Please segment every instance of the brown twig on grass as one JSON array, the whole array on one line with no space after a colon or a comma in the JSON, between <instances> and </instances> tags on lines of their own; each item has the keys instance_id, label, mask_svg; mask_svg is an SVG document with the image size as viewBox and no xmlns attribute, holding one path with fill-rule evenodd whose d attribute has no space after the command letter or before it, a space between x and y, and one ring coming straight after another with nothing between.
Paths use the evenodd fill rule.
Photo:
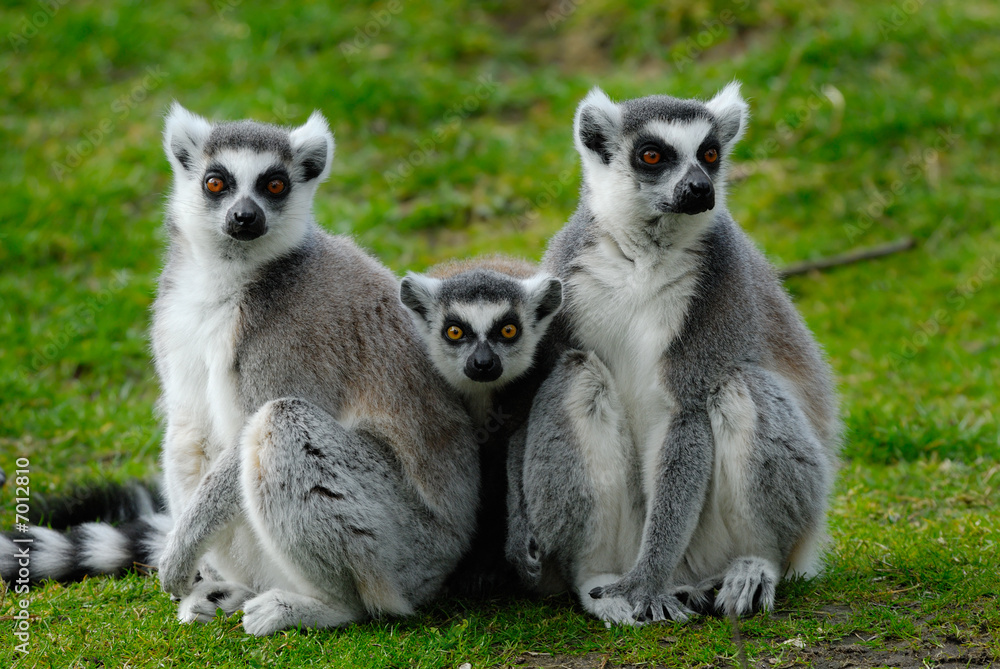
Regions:
<instances>
[{"instance_id":1,"label":"brown twig on grass","mask_svg":"<svg viewBox=\"0 0 1000 669\"><path fill-rule=\"evenodd\" d=\"M911 249L917 245L914 238L906 238L878 246L855 250L844 254L808 261L790 264L778 270L779 277L783 279L790 276L804 274L814 270L818 271L880 257Z\"/></svg>"}]
</instances>

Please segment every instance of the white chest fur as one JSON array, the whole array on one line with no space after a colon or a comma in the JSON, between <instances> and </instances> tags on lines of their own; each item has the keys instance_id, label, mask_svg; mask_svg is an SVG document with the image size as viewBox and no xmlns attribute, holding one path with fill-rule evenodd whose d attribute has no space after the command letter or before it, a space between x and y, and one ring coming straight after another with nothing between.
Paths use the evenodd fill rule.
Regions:
<instances>
[{"instance_id":1,"label":"white chest fur","mask_svg":"<svg viewBox=\"0 0 1000 669\"><path fill-rule=\"evenodd\" d=\"M629 259L611 237L605 237L578 261L583 270L570 279L569 288L574 300L574 328L584 348L594 351L613 375L621 396L632 440L642 458L645 488L650 494L656 470L656 460L664 444L675 402L663 378L663 357L668 346L680 334L697 281L694 272L697 258L680 250L670 249Z\"/></svg>"},{"instance_id":2,"label":"white chest fur","mask_svg":"<svg viewBox=\"0 0 1000 669\"><path fill-rule=\"evenodd\" d=\"M157 367L161 370L163 398L169 426L181 426L201 439L202 457L209 461L215 458L222 449L235 442L246 419L238 395L234 366L236 333L239 314L232 282L226 282L218 274L201 271L194 265L178 268L174 278L179 288L166 295L157 305L157 353L164 358ZM192 457L192 447L176 455L180 457ZM166 458L174 456L168 452Z\"/></svg>"}]
</instances>

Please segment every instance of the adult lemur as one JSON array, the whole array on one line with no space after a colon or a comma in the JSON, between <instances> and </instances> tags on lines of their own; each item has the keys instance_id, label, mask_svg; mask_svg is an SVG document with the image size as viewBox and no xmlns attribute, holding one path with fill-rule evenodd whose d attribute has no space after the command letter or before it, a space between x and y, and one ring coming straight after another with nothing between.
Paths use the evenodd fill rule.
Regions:
<instances>
[{"instance_id":1,"label":"adult lemur","mask_svg":"<svg viewBox=\"0 0 1000 669\"><path fill-rule=\"evenodd\" d=\"M536 265L510 258L496 256L438 265L425 274L410 274L401 282L400 299L412 314L432 359L445 379L460 392L472 416L480 449L480 472L481 488L476 532L472 546L446 584L446 593L461 596L505 595L523 588L512 564L505 559L508 496L507 475L508 452L521 463L525 431L532 400L555 361L547 336L549 327L562 302L562 282L539 271Z\"/></svg>"},{"instance_id":2,"label":"adult lemur","mask_svg":"<svg viewBox=\"0 0 1000 669\"><path fill-rule=\"evenodd\" d=\"M284 628L338 626L376 613L405 614L437 592L471 542L478 491L478 453L468 415L427 358L408 312L400 305L396 277L346 238L327 235L316 225L311 212L315 188L329 173L334 143L323 116L315 112L305 125L291 130L248 121L212 124L175 104L166 122L164 145L175 176L166 219L171 243L155 306L152 339L167 425L162 460L169 511L174 523L158 568L164 590L182 598L179 615L185 621L212 619L218 606L228 612L242 608L245 631L261 636ZM97 534L78 554L81 559L102 550Z\"/></svg>"},{"instance_id":3,"label":"adult lemur","mask_svg":"<svg viewBox=\"0 0 1000 669\"><path fill-rule=\"evenodd\" d=\"M511 549L530 569L546 558L557 562L589 611L606 620L627 623L685 617L713 606L740 615L772 607L777 580L787 573L814 574L825 535L825 510L836 466L839 426L829 371L817 346L768 263L732 219L725 206L725 173L731 150L746 128L748 109L734 81L708 103L656 95L616 104L596 88L579 105L574 124L575 142L584 167L579 209L550 245L542 265L565 283L565 302L556 324L567 329L569 350L539 391L529 420L523 475L527 535L510 535ZM539 556L527 550L537 540Z\"/></svg>"}]
</instances>

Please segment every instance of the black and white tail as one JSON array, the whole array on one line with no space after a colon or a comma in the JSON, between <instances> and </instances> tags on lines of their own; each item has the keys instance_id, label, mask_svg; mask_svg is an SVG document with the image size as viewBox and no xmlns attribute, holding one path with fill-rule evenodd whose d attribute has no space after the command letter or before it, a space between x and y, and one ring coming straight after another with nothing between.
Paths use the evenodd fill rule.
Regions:
<instances>
[{"instance_id":1,"label":"black and white tail","mask_svg":"<svg viewBox=\"0 0 1000 669\"><path fill-rule=\"evenodd\" d=\"M9 583L37 582L43 580L74 581L89 575L117 574L132 568L156 567L172 523L156 490L148 485L136 483L121 484L109 483L80 489L54 501L33 497L33 523L23 531L16 530L0 536L0 578Z\"/></svg>"}]
</instances>

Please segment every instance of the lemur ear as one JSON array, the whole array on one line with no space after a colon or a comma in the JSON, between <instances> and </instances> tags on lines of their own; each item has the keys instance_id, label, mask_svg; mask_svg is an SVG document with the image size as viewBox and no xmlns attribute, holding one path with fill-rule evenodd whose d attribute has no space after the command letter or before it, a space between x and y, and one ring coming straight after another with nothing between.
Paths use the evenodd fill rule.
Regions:
<instances>
[{"instance_id":1,"label":"lemur ear","mask_svg":"<svg viewBox=\"0 0 1000 669\"><path fill-rule=\"evenodd\" d=\"M749 118L749 107L740 92L741 84L735 80L731 82L706 104L707 107L719 124L721 139L727 151L738 142L745 132Z\"/></svg>"},{"instance_id":2,"label":"lemur ear","mask_svg":"<svg viewBox=\"0 0 1000 669\"><path fill-rule=\"evenodd\" d=\"M429 320L430 306L437 298L438 293L442 280L419 274L410 273L402 279L400 286L400 299L403 305L413 313L425 322Z\"/></svg>"},{"instance_id":3,"label":"lemur ear","mask_svg":"<svg viewBox=\"0 0 1000 669\"><path fill-rule=\"evenodd\" d=\"M301 182L308 182L318 178L321 183L328 176L334 152L335 142L326 120L319 110L313 112L305 124L292 130L289 137L293 154L293 162L296 169L292 179Z\"/></svg>"},{"instance_id":4,"label":"lemur ear","mask_svg":"<svg viewBox=\"0 0 1000 669\"><path fill-rule=\"evenodd\" d=\"M588 156L596 156L605 165L610 163L612 155L612 147L620 132L621 112L618 106L598 87L594 87L578 106L574 122L574 134L577 150L585 160Z\"/></svg>"},{"instance_id":5,"label":"lemur ear","mask_svg":"<svg viewBox=\"0 0 1000 669\"><path fill-rule=\"evenodd\" d=\"M522 281L528 296L527 305L528 312L535 314L536 322L540 322L556 314L563 304L563 285L560 279L545 274L541 274Z\"/></svg>"},{"instance_id":6,"label":"lemur ear","mask_svg":"<svg viewBox=\"0 0 1000 669\"><path fill-rule=\"evenodd\" d=\"M203 118L187 110L178 102L174 100L167 115L163 137L163 147L175 173L193 170L195 157L199 155L211 131L211 124Z\"/></svg>"}]
</instances>

